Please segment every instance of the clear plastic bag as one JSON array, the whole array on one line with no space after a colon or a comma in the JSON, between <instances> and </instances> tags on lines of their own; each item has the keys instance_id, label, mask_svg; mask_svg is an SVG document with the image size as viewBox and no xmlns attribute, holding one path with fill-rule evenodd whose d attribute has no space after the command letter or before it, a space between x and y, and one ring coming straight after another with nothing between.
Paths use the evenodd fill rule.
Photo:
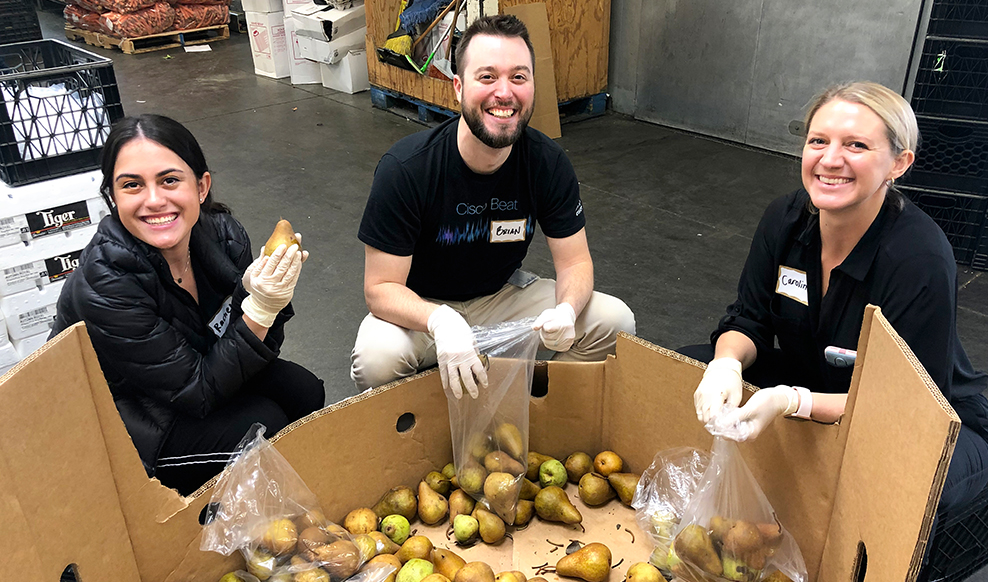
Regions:
<instances>
[{"instance_id":1,"label":"clear plastic bag","mask_svg":"<svg viewBox=\"0 0 988 582\"><path fill-rule=\"evenodd\" d=\"M238 550L243 554L248 572L260 581L288 579L297 574L305 573L304 579L316 582L337 582L348 579L363 582L383 582L395 568L360 568L377 551L373 539L368 536L369 546L352 536L342 527L328 520L323 513L315 497L292 467L264 436L265 426L256 423L241 442L214 488L200 549L228 555Z\"/></svg>"},{"instance_id":2,"label":"clear plastic bag","mask_svg":"<svg viewBox=\"0 0 988 582\"><path fill-rule=\"evenodd\" d=\"M487 369L488 385L475 400L466 394L458 399L447 394L456 475L459 487L489 508L509 525L513 523L522 480L527 470L528 438L528 414L535 359L540 335L532 329L535 318L527 319L473 328L476 346Z\"/></svg>"},{"instance_id":3,"label":"clear plastic bag","mask_svg":"<svg viewBox=\"0 0 988 582\"><path fill-rule=\"evenodd\" d=\"M772 507L742 457L737 442L727 439L727 434L711 429L715 436L710 462L695 493L685 508L680 525L676 530L668 563L673 575L685 582L724 580L743 582L755 582L770 579L781 582L780 574L795 582L807 582L808 576L800 550L791 535L780 523Z\"/></svg>"},{"instance_id":4,"label":"clear plastic bag","mask_svg":"<svg viewBox=\"0 0 988 582\"><path fill-rule=\"evenodd\" d=\"M636 511L636 519L639 526L652 540L654 549L649 561L666 574L671 574L668 564L668 556L674 532L708 465L710 457L707 453L693 448L682 447L663 451L656 454L651 465L643 472L631 504Z\"/></svg>"}]
</instances>

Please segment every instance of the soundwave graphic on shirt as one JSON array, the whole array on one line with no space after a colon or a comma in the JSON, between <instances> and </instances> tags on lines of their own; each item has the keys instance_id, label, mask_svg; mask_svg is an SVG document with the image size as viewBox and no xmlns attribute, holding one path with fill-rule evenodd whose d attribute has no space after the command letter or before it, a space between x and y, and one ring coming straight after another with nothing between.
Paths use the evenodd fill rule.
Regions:
<instances>
[{"instance_id":1,"label":"soundwave graphic on shirt","mask_svg":"<svg viewBox=\"0 0 988 582\"><path fill-rule=\"evenodd\" d=\"M463 225L444 225L439 228L435 242L444 246L451 246L479 241L490 241L491 219L474 219L467 222ZM526 220L525 235L526 239L535 233L535 222L532 216Z\"/></svg>"}]
</instances>

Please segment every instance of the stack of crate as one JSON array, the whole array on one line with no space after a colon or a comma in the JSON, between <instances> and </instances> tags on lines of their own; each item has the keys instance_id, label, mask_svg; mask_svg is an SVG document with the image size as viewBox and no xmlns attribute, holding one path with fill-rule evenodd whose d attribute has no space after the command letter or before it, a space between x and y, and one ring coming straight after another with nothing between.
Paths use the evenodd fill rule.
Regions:
<instances>
[{"instance_id":1,"label":"stack of crate","mask_svg":"<svg viewBox=\"0 0 988 582\"><path fill-rule=\"evenodd\" d=\"M0 0L0 44L4 44L27 41L40 40L42 36L38 17L34 7L30 0Z\"/></svg>"},{"instance_id":2,"label":"stack of crate","mask_svg":"<svg viewBox=\"0 0 988 582\"><path fill-rule=\"evenodd\" d=\"M80 253L95 233L99 220L109 212L99 193L101 174L97 172L99 153L113 122L124 117L111 61L57 40L41 40L0 46L0 316L0 371L6 370L45 342L54 320L56 302L65 279L78 265Z\"/></svg>"},{"instance_id":3,"label":"stack of crate","mask_svg":"<svg viewBox=\"0 0 988 582\"><path fill-rule=\"evenodd\" d=\"M932 3L929 24L913 88L912 105L917 115L922 140L915 165L903 180L905 194L925 211L942 227L953 247L957 262L981 270L988 270L988 3L983 0L936 0Z\"/></svg>"}]
</instances>

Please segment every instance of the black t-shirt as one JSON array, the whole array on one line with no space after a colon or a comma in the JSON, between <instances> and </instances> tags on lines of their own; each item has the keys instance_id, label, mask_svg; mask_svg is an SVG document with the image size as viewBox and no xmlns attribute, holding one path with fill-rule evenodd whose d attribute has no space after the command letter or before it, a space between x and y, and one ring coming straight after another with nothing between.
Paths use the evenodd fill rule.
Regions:
<instances>
[{"instance_id":1,"label":"black t-shirt","mask_svg":"<svg viewBox=\"0 0 988 582\"><path fill-rule=\"evenodd\" d=\"M775 340L785 356L789 383L822 392L839 393L849 390L852 368L835 368L827 364L823 350L828 346L856 349L866 304L877 305L899 335L903 338L965 423L988 432L981 392L988 386L988 375L975 372L957 336L956 319L957 273L952 250L942 231L928 216L907 200L901 212L888 199L873 223L842 264L831 270L828 292L822 297L822 274L819 217L807 209L808 193L801 189L771 203L757 228L739 284L737 301L732 305L711 338L715 343L720 334L731 329L749 336L761 352L773 349Z\"/></svg>"},{"instance_id":2,"label":"black t-shirt","mask_svg":"<svg viewBox=\"0 0 988 582\"><path fill-rule=\"evenodd\" d=\"M400 140L380 159L357 237L365 244L389 254L413 257L406 285L422 297L454 301L471 299L498 291L522 263L534 234L536 220L547 237L565 238L578 232L586 225L577 181L572 165L561 148L545 135L529 127L514 145L505 163L491 175L476 174L465 164L456 146L458 117L430 130L420 132Z\"/></svg>"}]
</instances>

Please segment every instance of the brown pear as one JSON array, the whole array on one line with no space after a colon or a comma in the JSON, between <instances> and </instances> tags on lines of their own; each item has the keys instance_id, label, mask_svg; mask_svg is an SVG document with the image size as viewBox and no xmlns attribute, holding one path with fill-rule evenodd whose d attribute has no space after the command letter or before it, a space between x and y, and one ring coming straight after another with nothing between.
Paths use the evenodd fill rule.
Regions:
<instances>
[{"instance_id":1,"label":"brown pear","mask_svg":"<svg viewBox=\"0 0 988 582\"><path fill-rule=\"evenodd\" d=\"M277 248L283 244L287 247L294 245L299 245L299 250L301 250L301 246L289 221L280 219L276 225L272 234L266 242L264 250L264 254L268 256L272 255Z\"/></svg>"},{"instance_id":2,"label":"brown pear","mask_svg":"<svg viewBox=\"0 0 988 582\"><path fill-rule=\"evenodd\" d=\"M527 448L527 444L523 438L521 432L517 426L513 424L505 422L497 426L494 433L494 439L499 449L516 459L522 459Z\"/></svg>"},{"instance_id":3,"label":"brown pear","mask_svg":"<svg viewBox=\"0 0 988 582\"><path fill-rule=\"evenodd\" d=\"M528 582L549 582L543 577L533 577L528 579Z\"/></svg>"},{"instance_id":4,"label":"brown pear","mask_svg":"<svg viewBox=\"0 0 988 582\"><path fill-rule=\"evenodd\" d=\"M383 564L392 566L395 570L382 582L395 582L396 577L403 564L392 554L378 554L367 563L370 564Z\"/></svg>"},{"instance_id":5,"label":"brown pear","mask_svg":"<svg viewBox=\"0 0 988 582\"><path fill-rule=\"evenodd\" d=\"M340 540L317 548L313 552L317 562L333 579L344 580L357 572L361 563L360 551L354 543L348 540Z\"/></svg>"},{"instance_id":6,"label":"brown pear","mask_svg":"<svg viewBox=\"0 0 988 582\"><path fill-rule=\"evenodd\" d=\"M301 532L298 537L296 548L296 553L302 553L311 550L317 546L324 545L334 540L323 528L317 527L309 527Z\"/></svg>"},{"instance_id":7,"label":"brown pear","mask_svg":"<svg viewBox=\"0 0 988 582\"><path fill-rule=\"evenodd\" d=\"M597 542L588 544L579 550L560 559L556 565L556 573L561 576L580 578L588 582L603 582L608 579L611 567L611 553L608 547L603 544Z\"/></svg>"},{"instance_id":8,"label":"brown pear","mask_svg":"<svg viewBox=\"0 0 988 582\"><path fill-rule=\"evenodd\" d=\"M344 520L344 526L351 534L356 535L365 534L378 529L378 517L375 511L369 508L360 508L351 511L346 516Z\"/></svg>"},{"instance_id":9,"label":"brown pear","mask_svg":"<svg viewBox=\"0 0 988 582\"><path fill-rule=\"evenodd\" d=\"M621 501L626 505L630 506L632 501L640 479L639 475L632 473L611 473L607 478L610 484L617 493Z\"/></svg>"},{"instance_id":10,"label":"brown pear","mask_svg":"<svg viewBox=\"0 0 988 582\"><path fill-rule=\"evenodd\" d=\"M773 551L781 545L782 539L782 532L781 525L777 523L756 523L765 545L769 550Z\"/></svg>"},{"instance_id":11,"label":"brown pear","mask_svg":"<svg viewBox=\"0 0 988 582\"><path fill-rule=\"evenodd\" d=\"M719 515L714 515L709 522L709 528L710 536L716 544L722 544L725 534L736 524L735 520L727 519Z\"/></svg>"},{"instance_id":12,"label":"brown pear","mask_svg":"<svg viewBox=\"0 0 988 582\"><path fill-rule=\"evenodd\" d=\"M676 554L679 558L692 564L708 573L719 576L723 573L723 565L719 556L707 531L701 526L697 524L691 524L682 529L674 540L673 546Z\"/></svg>"},{"instance_id":13,"label":"brown pear","mask_svg":"<svg viewBox=\"0 0 988 582\"><path fill-rule=\"evenodd\" d=\"M329 522L321 510L315 509L308 512L298 519L296 523L298 531L302 531L311 527L321 527L327 525Z\"/></svg>"},{"instance_id":14,"label":"brown pear","mask_svg":"<svg viewBox=\"0 0 988 582\"><path fill-rule=\"evenodd\" d=\"M434 548L432 542L428 537L421 535L416 535L408 538L395 555L403 564L409 560L415 558L423 559L427 560L431 559L432 552Z\"/></svg>"},{"instance_id":15,"label":"brown pear","mask_svg":"<svg viewBox=\"0 0 988 582\"><path fill-rule=\"evenodd\" d=\"M474 509L476 501L471 496L461 489L456 489L451 494L449 498L449 517L451 522L455 519L456 515L465 514L469 515Z\"/></svg>"},{"instance_id":16,"label":"brown pear","mask_svg":"<svg viewBox=\"0 0 988 582\"><path fill-rule=\"evenodd\" d=\"M451 580L455 579L457 573L466 563L460 556L447 549L435 548L432 555L432 561L435 568L435 572L439 573Z\"/></svg>"},{"instance_id":17,"label":"brown pear","mask_svg":"<svg viewBox=\"0 0 988 582\"><path fill-rule=\"evenodd\" d=\"M434 525L446 519L449 507L447 499L432 489L426 481L422 481L419 485L418 492L417 511L418 515L422 522L428 525Z\"/></svg>"},{"instance_id":18,"label":"brown pear","mask_svg":"<svg viewBox=\"0 0 988 582\"><path fill-rule=\"evenodd\" d=\"M448 495L451 487L449 478L446 477L441 473L437 471L432 471L425 476L425 482L436 492L444 496Z\"/></svg>"},{"instance_id":19,"label":"brown pear","mask_svg":"<svg viewBox=\"0 0 988 582\"><path fill-rule=\"evenodd\" d=\"M434 572L424 578L419 582L451 582L448 577L438 573Z\"/></svg>"},{"instance_id":20,"label":"brown pear","mask_svg":"<svg viewBox=\"0 0 988 582\"><path fill-rule=\"evenodd\" d=\"M537 515L544 520L561 522L569 524L574 524L582 522L582 516L579 511L570 501L566 493L560 487L550 486L540 490L534 502Z\"/></svg>"},{"instance_id":21,"label":"brown pear","mask_svg":"<svg viewBox=\"0 0 988 582\"><path fill-rule=\"evenodd\" d=\"M397 486L386 492L373 508L378 517L382 519L389 515L396 514L401 515L410 521L414 519L417 513L417 503L415 493L412 489L404 486Z\"/></svg>"},{"instance_id":22,"label":"brown pear","mask_svg":"<svg viewBox=\"0 0 988 582\"><path fill-rule=\"evenodd\" d=\"M606 477L615 472L620 472L623 468L623 459L612 451L603 451L596 456L594 460L594 470L602 475Z\"/></svg>"},{"instance_id":23,"label":"brown pear","mask_svg":"<svg viewBox=\"0 0 988 582\"><path fill-rule=\"evenodd\" d=\"M595 506L602 505L615 498L617 494L609 484L607 479L596 473L587 473L580 479L579 486L579 496L584 503L590 506Z\"/></svg>"},{"instance_id":24,"label":"brown pear","mask_svg":"<svg viewBox=\"0 0 988 582\"><path fill-rule=\"evenodd\" d=\"M470 461L463 468L459 470L457 477L458 481L458 486L464 491L470 494L479 494L483 489L484 484L488 474L486 469L476 462Z\"/></svg>"},{"instance_id":25,"label":"brown pear","mask_svg":"<svg viewBox=\"0 0 988 582\"><path fill-rule=\"evenodd\" d=\"M489 565L484 562L475 561L465 564L457 573L453 582L495 582L495 574Z\"/></svg>"},{"instance_id":26,"label":"brown pear","mask_svg":"<svg viewBox=\"0 0 988 582\"><path fill-rule=\"evenodd\" d=\"M520 489L520 484L517 477L508 473L497 472L499 473L491 473L485 481L484 490L485 497L494 511L501 519L510 524L514 522L516 506Z\"/></svg>"},{"instance_id":27,"label":"brown pear","mask_svg":"<svg viewBox=\"0 0 988 582\"><path fill-rule=\"evenodd\" d=\"M517 504L515 517L513 525L517 527L523 527L529 523L534 514L534 502L532 501L520 499Z\"/></svg>"},{"instance_id":28,"label":"brown pear","mask_svg":"<svg viewBox=\"0 0 988 582\"><path fill-rule=\"evenodd\" d=\"M541 488L539 484L531 481L526 477L522 481L521 489L519 495L519 499L531 500L533 501Z\"/></svg>"},{"instance_id":29,"label":"brown pear","mask_svg":"<svg viewBox=\"0 0 988 582\"><path fill-rule=\"evenodd\" d=\"M580 479L587 473L593 471L593 459L587 453L581 452L574 452L565 459L564 466L567 472L569 482L574 483L579 483Z\"/></svg>"},{"instance_id":30,"label":"brown pear","mask_svg":"<svg viewBox=\"0 0 988 582\"><path fill-rule=\"evenodd\" d=\"M376 531L368 534L375 541L378 555L383 554L395 554L399 549L401 547L382 532Z\"/></svg>"},{"instance_id":31,"label":"brown pear","mask_svg":"<svg viewBox=\"0 0 988 582\"><path fill-rule=\"evenodd\" d=\"M474 514L479 524L479 531L481 538L485 543L492 544L498 543L504 538L506 531L505 523L501 518L494 514L483 509L476 509Z\"/></svg>"},{"instance_id":32,"label":"brown pear","mask_svg":"<svg viewBox=\"0 0 988 582\"><path fill-rule=\"evenodd\" d=\"M523 475L526 471L526 467L503 451L493 451L484 458L484 465L488 472L500 472L509 473L513 475Z\"/></svg>"},{"instance_id":33,"label":"brown pear","mask_svg":"<svg viewBox=\"0 0 988 582\"><path fill-rule=\"evenodd\" d=\"M539 471L542 464L546 461L555 459L553 457L541 454L530 450L527 455L527 467L526 478L533 482L539 482Z\"/></svg>"},{"instance_id":34,"label":"brown pear","mask_svg":"<svg viewBox=\"0 0 988 582\"><path fill-rule=\"evenodd\" d=\"M517 571L507 571L497 574L495 578L496 582L527 582L527 578L524 573Z\"/></svg>"}]
</instances>

